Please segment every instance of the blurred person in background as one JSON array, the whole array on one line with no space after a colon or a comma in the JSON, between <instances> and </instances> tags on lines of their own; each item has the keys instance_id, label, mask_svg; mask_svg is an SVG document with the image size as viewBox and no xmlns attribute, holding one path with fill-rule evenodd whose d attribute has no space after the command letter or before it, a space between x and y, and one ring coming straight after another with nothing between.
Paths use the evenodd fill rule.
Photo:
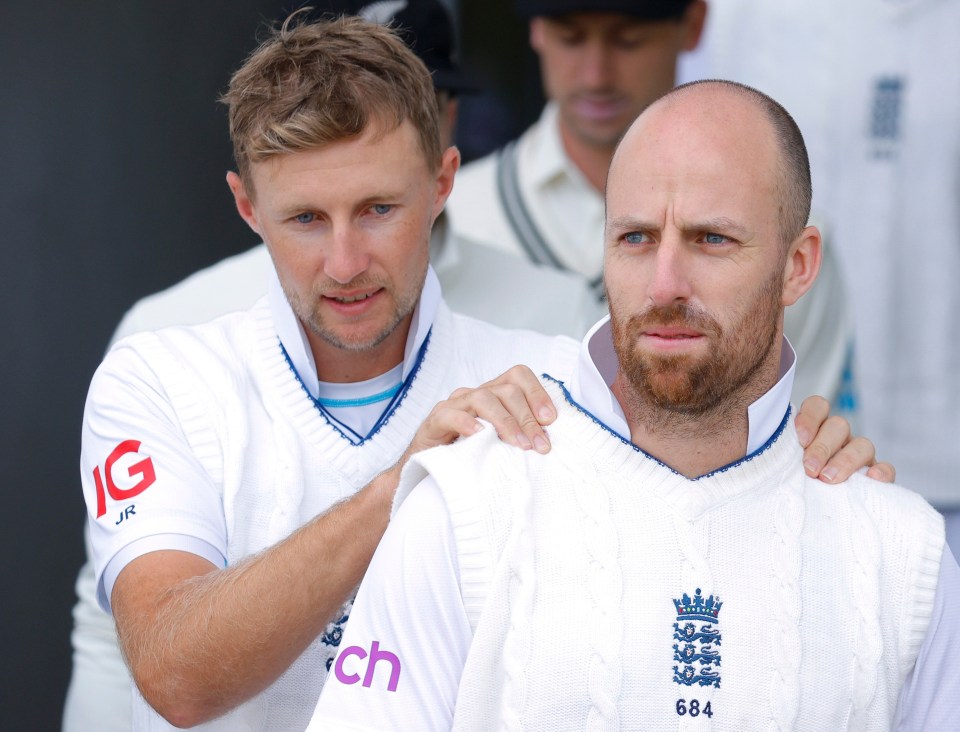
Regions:
<instances>
[{"instance_id":1,"label":"blurred person in background","mask_svg":"<svg viewBox=\"0 0 960 732\"><path fill-rule=\"evenodd\" d=\"M898 479L920 491L946 518L948 544L960 552L960 270L960 3L955 0L868 0L758 3L747 0L711 0L704 43L682 71L684 79L723 77L747 83L778 97L793 113L807 140L814 174L813 214L834 247L845 277L854 327L858 427L875 439L878 451L898 466Z\"/></svg>"},{"instance_id":2,"label":"blurred person in background","mask_svg":"<svg viewBox=\"0 0 960 732\"><path fill-rule=\"evenodd\" d=\"M497 152L463 166L447 206L452 228L463 241L503 250L523 259L581 274L592 284L596 298L593 310L597 318L607 312L602 290L602 268L603 188L616 142L645 106L674 87L679 58L698 46L709 6L702 0L516 0L516 9L529 23L529 41L539 60L543 89L548 101L539 120L520 137ZM849 380L850 329L845 292L831 246L826 246L822 273L812 293L786 311L786 332L799 357L794 397L798 400L808 394L822 394L851 417L847 395L856 388Z\"/></svg>"}]
</instances>

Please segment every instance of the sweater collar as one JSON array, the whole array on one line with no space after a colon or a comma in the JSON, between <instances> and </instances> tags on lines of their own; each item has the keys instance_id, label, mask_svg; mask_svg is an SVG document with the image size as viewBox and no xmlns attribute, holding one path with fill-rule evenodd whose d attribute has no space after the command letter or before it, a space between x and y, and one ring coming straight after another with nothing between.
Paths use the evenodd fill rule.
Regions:
<instances>
[{"instance_id":1,"label":"sweater collar","mask_svg":"<svg viewBox=\"0 0 960 732\"><path fill-rule=\"evenodd\" d=\"M607 426L626 440L630 440L630 432L623 410L610 388L616 375L618 366L613 344L610 317L606 316L593 326L582 341L576 370L569 389L573 399L594 415ZM748 431L747 456L761 448L779 428L788 407L795 373L796 355L789 341L784 337L782 342L778 380L774 386L748 407Z\"/></svg>"},{"instance_id":2,"label":"sweater collar","mask_svg":"<svg viewBox=\"0 0 960 732\"><path fill-rule=\"evenodd\" d=\"M316 400L319 396L319 384L316 365L307 337L299 320L294 313L284 294L275 270L271 266L268 287L268 301L277 336L286 351L292 365L309 394ZM416 364L418 353L432 326L441 298L441 288L436 272L429 266L419 301L415 309L406 341L401 380L405 380Z\"/></svg>"}]
</instances>

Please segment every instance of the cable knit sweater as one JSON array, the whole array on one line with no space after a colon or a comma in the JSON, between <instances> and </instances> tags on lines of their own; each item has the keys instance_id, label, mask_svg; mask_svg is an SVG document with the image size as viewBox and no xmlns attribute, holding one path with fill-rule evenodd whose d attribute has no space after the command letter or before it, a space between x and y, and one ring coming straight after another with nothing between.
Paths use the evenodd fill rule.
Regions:
<instances>
[{"instance_id":1,"label":"cable knit sweater","mask_svg":"<svg viewBox=\"0 0 960 732\"><path fill-rule=\"evenodd\" d=\"M92 475L98 444L111 445L135 424L137 437L145 446L159 444L163 435L167 457L185 457L193 472L174 471L161 452L150 452L157 467L157 485L137 496L136 522L90 521L98 572L129 541L152 534L181 533L197 536L222 551L229 564L271 546L338 501L348 497L397 460L432 407L457 387L478 385L520 362L539 368L570 368L576 358L577 344L569 338L550 338L525 331L506 331L451 312L441 303L425 351L400 402L378 431L360 444L351 443L327 421L305 390L281 350L268 305L263 300L250 311L221 318L206 325L140 334L123 341L110 353L94 379L87 408L84 476ZM349 610L269 688L228 715L201 728L213 730L302 730L307 726ZM140 698L133 703L137 729L170 729ZM91 479L84 489L92 511L97 503ZM224 522L220 535L215 529L217 520ZM195 509L198 504L214 508L206 511Z\"/></svg>"},{"instance_id":2,"label":"cable knit sweater","mask_svg":"<svg viewBox=\"0 0 960 732\"><path fill-rule=\"evenodd\" d=\"M639 729L810 730L888 729L893 721L900 687L914 663L929 621L943 545L942 519L918 496L897 486L881 485L856 474L841 488L806 478L792 422L787 416L767 445L747 458L694 481L685 478L613 434L569 401L557 383L548 387L562 408L550 432L553 449L546 457L508 449L482 433L451 448L421 453L408 468L397 501L428 472L440 486L453 524L464 605L475 633L456 701L455 729Z\"/></svg>"}]
</instances>

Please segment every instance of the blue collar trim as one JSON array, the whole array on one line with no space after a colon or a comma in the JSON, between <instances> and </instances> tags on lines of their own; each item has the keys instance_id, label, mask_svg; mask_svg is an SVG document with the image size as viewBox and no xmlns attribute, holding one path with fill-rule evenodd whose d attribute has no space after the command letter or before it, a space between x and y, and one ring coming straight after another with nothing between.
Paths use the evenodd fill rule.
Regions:
<instances>
[{"instance_id":1,"label":"blue collar trim","mask_svg":"<svg viewBox=\"0 0 960 732\"><path fill-rule=\"evenodd\" d=\"M419 348L414 365L406 379L398 386L380 417L367 435L361 435L331 414L321 401L313 397L303 382L282 342L278 337L278 343L282 353L289 367L307 398L311 401L331 428L353 445L359 447L372 438L386 425L393 414L401 405L409 389L415 380L426 354L432 334L432 326Z\"/></svg>"},{"instance_id":2,"label":"blue collar trim","mask_svg":"<svg viewBox=\"0 0 960 732\"><path fill-rule=\"evenodd\" d=\"M610 428L587 409L574 400L564 382L551 376L546 373L542 373L544 378L558 385L562 391L567 402L603 429L633 449L678 475L680 475L675 469L648 453L631 441ZM727 471L753 459L765 452L780 437L787 425L791 412L789 404L786 411L778 427L768 440L755 451L737 460L695 478L689 479L693 482Z\"/></svg>"},{"instance_id":3,"label":"blue collar trim","mask_svg":"<svg viewBox=\"0 0 960 732\"><path fill-rule=\"evenodd\" d=\"M316 400L324 407L328 409L333 408L340 408L359 407L366 406L387 400L395 396L401 388L401 383L397 385L377 394L359 398L348 399L320 398Z\"/></svg>"}]
</instances>

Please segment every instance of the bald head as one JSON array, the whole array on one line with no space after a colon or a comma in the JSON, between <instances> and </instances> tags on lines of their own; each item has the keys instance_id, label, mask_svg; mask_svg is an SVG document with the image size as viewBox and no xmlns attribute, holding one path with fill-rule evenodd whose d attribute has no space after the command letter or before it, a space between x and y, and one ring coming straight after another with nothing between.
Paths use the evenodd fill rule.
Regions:
<instances>
[{"instance_id":1,"label":"bald head","mask_svg":"<svg viewBox=\"0 0 960 732\"><path fill-rule=\"evenodd\" d=\"M604 275L620 372L617 378L618 398L629 406L634 420L660 435L667 426L702 436L705 418L720 427L738 423L746 441L746 408L777 382L784 309L809 290L820 267L820 236L815 227L804 226L809 206L809 179L800 135L782 108L753 90L721 81L684 86L655 102L636 120L617 147L607 181Z\"/></svg>"},{"instance_id":2,"label":"bald head","mask_svg":"<svg viewBox=\"0 0 960 732\"><path fill-rule=\"evenodd\" d=\"M801 133L795 121L779 103L753 88L731 81L709 80L694 82L677 87L648 107L631 126L618 146L609 174L608 189L624 166L629 166L638 150L645 146L663 146L682 138L694 143L685 152L690 159L670 161L672 165L705 163L707 159L722 158L721 164L755 167L754 174L767 174L765 181L758 180L758 196L768 192L774 196L781 242L785 246L803 230L809 218L812 191L808 157Z\"/></svg>"}]
</instances>

